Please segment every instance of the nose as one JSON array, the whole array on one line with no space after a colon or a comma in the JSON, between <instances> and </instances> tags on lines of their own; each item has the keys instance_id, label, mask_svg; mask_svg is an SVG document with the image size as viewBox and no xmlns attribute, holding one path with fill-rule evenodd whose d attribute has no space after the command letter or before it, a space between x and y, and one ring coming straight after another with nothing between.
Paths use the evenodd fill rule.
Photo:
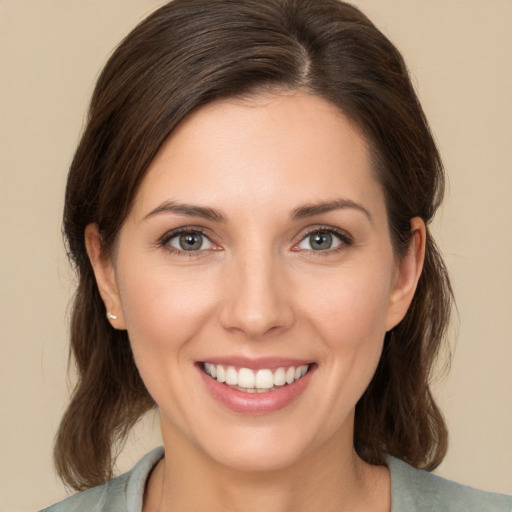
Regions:
<instances>
[{"instance_id":1,"label":"nose","mask_svg":"<svg viewBox=\"0 0 512 512\"><path fill-rule=\"evenodd\" d=\"M295 322L290 293L290 289L283 263L262 251L251 250L235 259L229 266L225 280L225 291L221 314L221 322L224 328L232 332L240 333L251 339L260 339L271 333L275 334L287 330Z\"/></svg>"}]
</instances>

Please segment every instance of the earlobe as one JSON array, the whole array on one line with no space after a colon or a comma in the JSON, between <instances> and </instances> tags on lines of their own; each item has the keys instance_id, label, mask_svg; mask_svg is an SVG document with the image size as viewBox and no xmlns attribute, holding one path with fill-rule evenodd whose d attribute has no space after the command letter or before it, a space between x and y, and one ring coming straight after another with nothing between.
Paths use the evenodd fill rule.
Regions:
<instances>
[{"instance_id":1,"label":"earlobe","mask_svg":"<svg viewBox=\"0 0 512 512\"><path fill-rule=\"evenodd\" d=\"M93 269L98 288L106 309L106 316L114 328L119 329L125 329L125 323L113 264L110 258L105 258L102 252L101 240L97 224L90 224L86 227L85 234L85 241L87 253Z\"/></svg>"},{"instance_id":2,"label":"earlobe","mask_svg":"<svg viewBox=\"0 0 512 512\"><path fill-rule=\"evenodd\" d=\"M386 330L388 331L395 327L405 316L414 296L423 267L426 243L426 227L424 221L418 217L414 217L411 221L411 239L409 249L400 261L392 288L387 315L387 323Z\"/></svg>"}]
</instances>

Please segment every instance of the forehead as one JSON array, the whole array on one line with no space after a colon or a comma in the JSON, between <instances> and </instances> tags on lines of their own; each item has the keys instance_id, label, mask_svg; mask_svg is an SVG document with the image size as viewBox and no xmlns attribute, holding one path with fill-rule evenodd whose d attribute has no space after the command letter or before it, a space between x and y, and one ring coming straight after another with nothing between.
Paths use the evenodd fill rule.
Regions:
<instances>
[{"instance_id":1,"label":"forehead","mask_svg":"<svg viewBox=\"0 0 512 512\"><path fill-rule=\"evenodd\" d=\"M249 208L267 208L279 203L293 208L295 203L304 203L336 199L340 196L356 201L372 203L382 198L380 187L374 176L366 140L350 120L334 105L318 97L299 92L291 93L257 95L242 99L217 101L200 108L185 119L166 141L150 166L137 195L134 207L142 213L169 199L206 204L214 201L227 207L241 201Z\"/></svg>"}]
</instances>

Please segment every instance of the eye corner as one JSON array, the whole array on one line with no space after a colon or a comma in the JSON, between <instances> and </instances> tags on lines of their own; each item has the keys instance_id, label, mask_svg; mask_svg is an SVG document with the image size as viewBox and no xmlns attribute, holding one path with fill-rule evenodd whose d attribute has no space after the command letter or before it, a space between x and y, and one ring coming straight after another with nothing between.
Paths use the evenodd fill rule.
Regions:
<instances>
[{"instance_id":1,"label":"eye corner","mask_svg":"<svg viewBox=\"0 0 512 512\"><path fill-rule=\"evenodd\" d=\"M214 242L210 236L206 234L204 228L193 226L184 226L166 232L157 242L158 246L166 250L168 253L180 256L196 256L203 255L208 252L217 251L221 248ZM186 248L184 243L189 243ZM191 240L187 240L190 236ZM195 238L196 242L191 238Z\"/></svg>"},{"instance_id":2,"label":"eye corner","mask_svg":"<svg viewBox=\"0 0 512 512\"><path fill-rule=\"evenodd\" d=\"M316 226L306 230L301 236L300 240L291 249L292 252L296 252L305 251L312 254L319 255L326 255L338 252L353 245L353 239L351 235L344 230L331 226ZM318 238L322 237L329 246L323 248L319 245L323 242L319 241L316 248L312 246L311 239L315 234ZM305 247L306 243L309 247Z\"/></svg>"}]
</instances>

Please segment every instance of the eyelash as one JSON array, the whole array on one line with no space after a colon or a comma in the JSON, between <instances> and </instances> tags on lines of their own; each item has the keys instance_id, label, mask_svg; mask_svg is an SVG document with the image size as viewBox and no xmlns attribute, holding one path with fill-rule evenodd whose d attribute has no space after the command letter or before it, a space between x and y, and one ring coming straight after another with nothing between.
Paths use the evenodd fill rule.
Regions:
<instances>
[{"instance_id":1,"label":"eyelash","mask_svg":"<svg viewBox=\"0 0 512 512\"><path fill-rule=\"evenodd\" d=\"M199 227L191 226L190 227L178 228L167 233L162 237L158 243L158 245L162 247L169 253L175 255L192 257L196 257L199 255L204 255L206 250L192 251L180 250L173 247L168 243L174 238L182 235L191 234L199 234L206 238L213 244L203 228Z\"/></svg>"},{"instance_id":2,"label":"eyelash","mask_svg":"<svg viewBox=\"0 0 512 512\"><path fill-rule=\"evenodd\" d=\"M296 247L310 236L316 233L327 233L332 235L339 239L340 243L338 246L330 249L316 251L311 249L307 249L309 254L315 257L324 257L341 251L353 245L353 239L346 231L330 226L316 226L313 228L309 229L302 234L298 243L293 246Z\"/></svg>"},{"instance_id":3,"label":"eyelash","mask_svg":"<svg viewBox=\"0 0 512 512\"><path fill-rule=\"evenodd\" d=\"M330 249L316 251L311 249L305 250L316 257L321 257L338 252L353 244L351 236L346 232L340 229L329 226L315 226L302 234L298 243L294 244L292 250L297 247L305 240L313 234L321 232L333 235L341 242L337 247ZM158 245L165 249L168 253L183 256L196 257L199 255L204 255L207 250L189 251L176 249L169 244L170 240L178 236L189 234L199 234L208 239L211 243L215 245L201 227L190 226L185 228L178 228L167 233L159 240ZM299 249L293 252L300 252Z\"/></svg>"}]
</instances>

